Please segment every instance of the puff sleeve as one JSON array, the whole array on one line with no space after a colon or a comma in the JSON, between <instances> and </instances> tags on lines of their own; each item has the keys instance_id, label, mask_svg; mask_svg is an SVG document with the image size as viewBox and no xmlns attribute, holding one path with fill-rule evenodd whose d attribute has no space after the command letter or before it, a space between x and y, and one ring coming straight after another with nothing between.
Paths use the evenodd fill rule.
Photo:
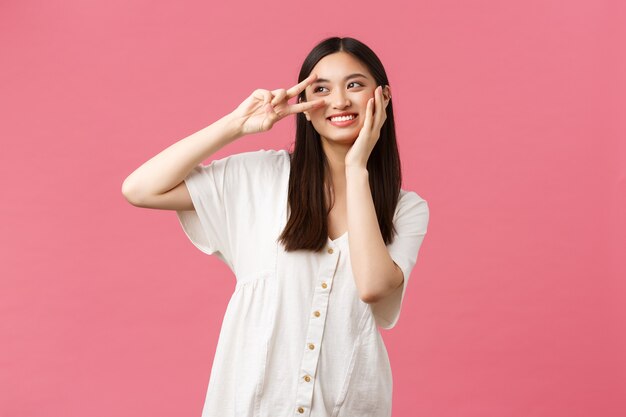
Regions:
<instances>
[{"instance_id":1,"label":"puff sleeve","mask_svg":"<svg viewBox=\"0 0 626 417\"><path fill-rule=\"evenodd\" d=\"M414 192L410 191L401 195L397 205L394 217L394 224L396 232L393 242L387 246L390 256L403 272L404 280L402 285L394 292L383 299L371 304L372 309L377 325L387 330L393 328L396 324L400 314L402 303L411 272L416 264L419 250L426 235L429 218L429 209L427 201Z\"/></svg>"}]
</instances>

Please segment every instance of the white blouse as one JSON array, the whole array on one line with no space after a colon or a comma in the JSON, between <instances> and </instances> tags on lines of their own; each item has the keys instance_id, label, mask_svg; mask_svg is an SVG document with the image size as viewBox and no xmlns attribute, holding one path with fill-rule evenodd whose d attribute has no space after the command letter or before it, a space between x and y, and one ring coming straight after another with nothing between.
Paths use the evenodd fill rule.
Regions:
<instances>
[{"instance_id":1,"label":"white blouse","mask_svg":"<svg viewBox=\"0 0 626 417\"><path fill-rule=\"evenodd\" d=\"M378 303L368 304L360 300L351 269L347 232L334 240L328 239L326 248L318 253L307 251L285 252L277 239L286 224L289 212L287 198L290 163L287 150L261 150L236 154L195 167L185 179L195 210L176 212L184 231L193 244L204 253L217 256L230 267L236 278L236 284L225 313L210 376L202 417L387 417L391 416L392 376L387 351L377 326L387 330L394 327L398 319L407 284L427 229L429 210L427 202L414 192L402 190L393 220L398 233L387 247L392 258L404 273L404 283L395 293Z\"/></svg>"}]
</instances>

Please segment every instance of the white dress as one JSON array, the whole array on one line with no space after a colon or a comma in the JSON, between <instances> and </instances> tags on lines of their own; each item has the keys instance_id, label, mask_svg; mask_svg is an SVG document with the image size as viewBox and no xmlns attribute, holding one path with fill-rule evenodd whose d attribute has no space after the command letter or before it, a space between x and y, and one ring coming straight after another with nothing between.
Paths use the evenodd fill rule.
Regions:
<instances>
[{"instance_id":1,"label":"white dress","mask_svg":"<svg viewBox=\"0 0 626 417\"><path fill-rule=\"evenodd\" d=\"M328 239L325 249L317 254L311 251L285 252L277 240L286 223L288 212L287 196L290 165L287 150L261 150L236 154L195 167L185 180L196 210L176 212L184 231L194 245L203 252L217 256L229 266L236 278L236 285L226 310L211 371L202 417L391 417L392 375L386 348L377 326L390 330L397 322L408 281L427 229L429 214L428 203L414 192L402 190L393 221L398 233L388 248L390 255L404 273L404 284L390 297L376 304L368 304L360 300L351 270L347 233L334 240Z\"/></svg>"}]
</instances>

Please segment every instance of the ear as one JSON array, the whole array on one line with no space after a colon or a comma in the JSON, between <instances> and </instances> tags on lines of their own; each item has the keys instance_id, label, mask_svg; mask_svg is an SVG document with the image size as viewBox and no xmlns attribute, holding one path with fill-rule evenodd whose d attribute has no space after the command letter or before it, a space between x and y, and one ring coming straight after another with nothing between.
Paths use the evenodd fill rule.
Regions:
<instances>
[{"instance_id":1,"label":"ear","mask_svg":"<svg viewBox=\"0 0 626 417\"><path fill-rule=\"evenodd\" d=\"M391 93L389 85L385 85L382 90L384 102L385 102L385 106L387 105L391 98Z\"/></svg>"}]
</instances>

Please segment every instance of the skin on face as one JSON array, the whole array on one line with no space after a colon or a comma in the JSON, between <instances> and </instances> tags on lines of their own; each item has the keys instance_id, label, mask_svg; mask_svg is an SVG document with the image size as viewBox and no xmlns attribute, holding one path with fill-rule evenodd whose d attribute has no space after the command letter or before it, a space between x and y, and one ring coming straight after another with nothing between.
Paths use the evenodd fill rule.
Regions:
<instances>
[{"instance_id":1,"label":"skin on face","mask_svg":"<svg viewBox=\"0 0 626 417\"><path fill-rule=\"evenodd\" d=\"M317 63L311 72L317 74L317 79L305 89L306 100L310 101L320 99L324 99L325 104L315 109L303 112L320 136L325 148L338 146L349 148L357 138L365 120L367 101L374 96L374 92L377 86L374 78L364 64L347 52L340 51L326 56ZM355 121L348 126L340 127L332 125L328 117L341 112L354 113L358 115ZM388 86L384 86L383 93L384 99L388 100L390 92ZM346 79L350 75L359 73L364 76L357 76Z\"/></svg>"}]
</instances>

